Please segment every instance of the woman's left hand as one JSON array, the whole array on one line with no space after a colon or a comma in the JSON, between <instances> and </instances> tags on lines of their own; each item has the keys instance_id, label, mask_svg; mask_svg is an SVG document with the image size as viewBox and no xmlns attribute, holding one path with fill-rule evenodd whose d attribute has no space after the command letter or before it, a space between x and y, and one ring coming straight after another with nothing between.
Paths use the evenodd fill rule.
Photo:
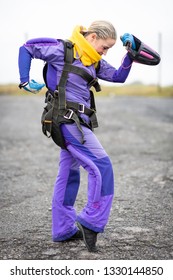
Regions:
<instances>
[{"instance_id":1,"label":"woman's left hand","mask_svg":"<svg viewBox=\"0 0 173 280\"><path fill-rule=\"evenodd\" d=\"M125 33L124 35L120 37L121 40L123 44L124 47L125 45L127 49L129 47L132 48L134 50L136 50L136 46L135 41L133 35L129 34L130 33Z\"/></svg>"}]
</instances>

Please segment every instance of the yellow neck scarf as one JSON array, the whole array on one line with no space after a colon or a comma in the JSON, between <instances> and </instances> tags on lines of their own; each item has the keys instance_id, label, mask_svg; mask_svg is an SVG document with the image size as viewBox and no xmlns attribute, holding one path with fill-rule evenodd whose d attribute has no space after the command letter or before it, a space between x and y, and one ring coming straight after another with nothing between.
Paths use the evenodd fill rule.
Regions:
<instances>
[{"instance_id":1,"label":"yellow neck scarf","mask_svg":"<svg viewBox=\"0 0 173 280\"><path fill-rule=\"evenodd\" d=\"M96 51L84 37L81 32L86 30L84 27L80 26L76 26L69 40L73 42L71 43L74 43L74 58L79 58L85 66L89 66L98 62L101 58L101 57Z\"/></svg>"}]
</instances>

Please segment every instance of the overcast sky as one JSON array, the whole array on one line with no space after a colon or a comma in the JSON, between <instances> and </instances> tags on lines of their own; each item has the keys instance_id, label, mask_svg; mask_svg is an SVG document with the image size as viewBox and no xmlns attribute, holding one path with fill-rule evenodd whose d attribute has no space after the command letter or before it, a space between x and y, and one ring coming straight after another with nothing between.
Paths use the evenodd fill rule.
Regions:
<instances>
[{"instance_id":1,"label":"overcast sky","mask_svg":"<svg viewBox=\"0 0 173 280\"><path fill-rule=\"evenodd\" d=\"M20 46L24 43L26 39L41 37L68 38L76 25L81 25L88 27L92 21L101 19L111 21L114 25L118 34L118 40L114 47L103 58L117 68L121 63L125 51L119 38L123 33L127 32L131 33L150 46L161 54L162 62L157 66L148 66L140 65L135 63L126 83L129 84L136 81L140 81L146 84L157 84L161 76L160 85L173 85L173 75L172 71L173 59L173 29L172 0L166 0L162 1L154 0L127 0L122 1L110 0L50 0L0 0L0 51L1 55L0 72L0 84L5 83L19 83L18 64L18 51ZM33 60L31 71L31 77L41 82L42 80L42 70L43 62L38 60ZM161 44L159 44L159 35L161 39Z\"/></svg>"}]
</instances>

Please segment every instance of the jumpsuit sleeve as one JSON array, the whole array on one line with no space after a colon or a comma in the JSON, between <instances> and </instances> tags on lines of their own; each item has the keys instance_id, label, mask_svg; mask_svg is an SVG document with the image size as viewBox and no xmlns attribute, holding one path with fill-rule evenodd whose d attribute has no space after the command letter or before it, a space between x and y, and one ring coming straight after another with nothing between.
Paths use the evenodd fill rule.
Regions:
<instances>
[{"instance_id":1,"label":"jumpsuit sleeve","mask_svg":"<svg viewBox=\"0 0 173 280\"><path fill-rule=\"evenodd\" d=\"M30 81L29 80L29 75L31 63L31 59L32 59L31 55L23 45L22 48L21 46L19 50L18 65L19 69L20 81L21 83L26 82Z\"/></svg>"},{"instance_id":2,"label":"jumpsuit sleeve","mask_svg":"<svg viewBox=\"0 0 173 280\"><path fill-rule=\"evenodd\" d=\"M60 43L61 42L57 40L52 38L38 38L36 39L32 39L28 41L22 46L19 49L18 63L20 79L21 83L30 81L29 80L29 75L31 66L31 62L34 58L43 60L44 61L53 63L55 60L57 56L57 45L58 47Z\"/></svg>"},{"instance_id":3,"label":"jumpsuit sleeve","mask_svg":"<svg viewBox=\"0 0 173 280\"><path fill-rule=\"evenodd\" d=\"M102 59L100 62L100 67L98 72L97 75L98 78L107 81L117 83L124 83L126 80L128 76L131 69L132 63L132 61L128 55L129 54L126 54L120 67L117 69Z\"/></svg>"}]
</instances>

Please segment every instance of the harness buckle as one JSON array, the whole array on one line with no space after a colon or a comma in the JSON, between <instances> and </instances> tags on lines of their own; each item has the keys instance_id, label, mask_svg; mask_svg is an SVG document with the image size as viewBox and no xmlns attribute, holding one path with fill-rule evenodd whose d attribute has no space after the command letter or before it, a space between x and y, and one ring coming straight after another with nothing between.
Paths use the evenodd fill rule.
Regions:
<instances>
[{"instance_id":1,"label":"harness buckle","mask_svg":"<svg viewBox=\"0 0 173 280\"><path fill-rule=\"evenodd\" d=\"M66 119L71 119L73 115L74 111L73 113L73 110L69 109L68 110L63 117Z\"/></svg>"},{"instance_id":2,"label":"harness buckle","mask_svg":"<svg viewBox=\"0 0 173 280\"><path fill-rule=\"evenodd\" d=\"M84 113L85 105L80 103L77 105L79 105L78 112L80 113Z\"/></svg>"},{"instance_id":3,"label":"harness buckle","mask_svg":"<svg viewBox=\"0 0 173 280\"><path fill-rule=\"evenodd\" d=\"M59 93L57 89L54 91L54 97L58 97L58 95Z\"/></svg>"}]
</instances>

